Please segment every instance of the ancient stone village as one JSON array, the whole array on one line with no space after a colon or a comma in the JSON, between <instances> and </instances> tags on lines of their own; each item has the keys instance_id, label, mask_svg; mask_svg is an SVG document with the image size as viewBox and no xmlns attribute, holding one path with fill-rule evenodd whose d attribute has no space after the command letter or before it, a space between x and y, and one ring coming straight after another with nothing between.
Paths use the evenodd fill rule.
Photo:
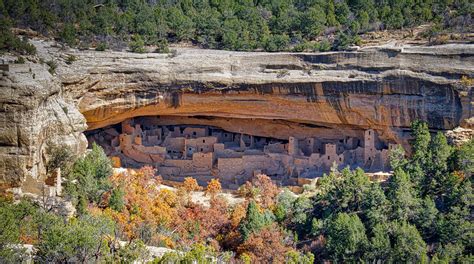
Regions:
<instances>
[{"instance_id":1,"label":"ancient stone village","mask_svg":"<svg viewBox=\"0 0 474 264\"><path fill-rule=\"evenodd\" d=\"M161 126L159 117L141 117L128 119L116 125L89 132L88 139L90 143L95 142L102 146L108 155L114 160L115 166L120 167L140 167L146 165L153 165L164 179L176 181L183 181L185 177L195 177L203 186L213 178L218 177L224 186L230 189L236 189L255 175L263 173L270 176L275 181L283 185L299 185L302 179L309 179L321 176L329 171L332 166L342 168L348 166L352 168L360 167L369 172L385 171L389 169L389 150L395 147L395 144L386 144L379 140L374 130L365 130L359 139L348 137L337 140L326 140L315 137L307 138L300 138L290 137L286 140L282 140L239 133L228 132L216 127L189 125Z\"/></svg>"}]
</instances>

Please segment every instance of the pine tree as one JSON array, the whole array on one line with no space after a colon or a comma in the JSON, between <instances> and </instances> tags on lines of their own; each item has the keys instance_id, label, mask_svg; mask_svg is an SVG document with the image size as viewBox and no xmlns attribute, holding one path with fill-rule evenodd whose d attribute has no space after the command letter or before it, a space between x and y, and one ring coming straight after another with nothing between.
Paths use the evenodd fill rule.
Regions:
<instances>
[{"instance_id":1,"label":"pine tree","mask_svg":"<svg viewBox=\"0 0 474 264\"><path fill-rule=\"evenodd\" d=\"M395 220L408 220L413 219L417 208L419 204L419 202L415 194L415 191L409 179L409 176L400 168L395 171L393 176L390 178L387 193L387 197L392 203L392 218Z\"/></svg>"},{"instance_id":2,"label":"pine tree","mask_svg":"<svg viewBox=\"0 0 474 264\"><path fill-rule=\"evenodd\" d=\"M240 225L240 231L244 240L248 239L251 234L259 231L266 226L268 226L272 221L271 215L266 212L260 212L260 209L255 201L252 201L248 204L246 216L242 221Z\"/></svg>"},{"instance_id":3,"label":"pine tree","mask_svg":"<svg viewBox=\"0 0 474 264\"><path fill-rule=\"evenodd\" d=\"M364 249L368 242L365 227L357 215L344 213L340 213L329 222L326 228L327 236L327 249L332 259L336 261L349 262L356 262L360 260L364 253Z\"/></svg>"}]
</instances>

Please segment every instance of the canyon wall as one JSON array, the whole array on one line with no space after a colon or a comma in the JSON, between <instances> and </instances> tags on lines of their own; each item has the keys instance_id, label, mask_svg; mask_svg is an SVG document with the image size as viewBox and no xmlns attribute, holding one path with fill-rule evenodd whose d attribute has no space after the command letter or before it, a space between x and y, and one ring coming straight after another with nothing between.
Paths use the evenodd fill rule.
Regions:
<instances>
[{"instance_id":1,"label":"canyon wall","mask_svg":"<svg viewBox=\"0 0 474 264\"><path fill-rule=\"evenodd\" d=\"M44 65L31 63L23 65L11 64L8 69L4 68L0 73L0 178L0 191L4 189L21 187L23 192L38 193L43 193L43 184L47 176L46 165L51 156L47 149L59 144L69 146L75 155L83 154L87 146L87 141L82 132L87 128L86 121L73 103L66 101L61 92L61 85L49 74Z\"/></svg>"},{"instance_id":2,"label":"canyon wall","mask_svg":"<svg viewBox=\"0 0 474 264\"><path fill-rule=\"evenodd\" d=\"M69 135L76 135L86 127L69 125L81 123L77 110L83 115L90 130L118 123L128 118L140 116L167 116L170 123L214 125L232 132L283 139L293 136L300 138L311 136L327 138L336 138L342 135L360 135L365 129L374 129L383 140L407 145L409 124L416 119L426 120L433 131L444 131L460 126L473 129L472 98L472 88L459 82L462 76L474 77L474 45L456 44L428 47L388 44L384 46L363 48L354 52L302 53L272 53L236 52L179 48L172 54L82 51L63 49L48 42L34 41L40 57L58 62L57 74L36 87L45 94L42 98L31 97L44 110L35 110L51 119L51 102L62 100L72 110L64 116L78 116L62 123L57 127L68 127ZM48 121L25 114L20 118L9 116L12 111L3 106L6 123L29 129L47 128ZM2 163L9 164L8 158L16 159L15 151L25 147L38 148L39 142L34 140L21 144L13 142L2 144ZM5 182L16 182L25 175L39 173L24 165L26 169L12 177L9 173L0 178ZM37 154L27 152L20 163L28 164ZM60 92L44 93L55 86ZM77 58L70 64L65 63L70 56ZM28 94L17 94L19 98L29 98ZM4 130L11 134L13 128L5 126ZM22 85L26 80L11 81ZM39 65L45 73L46 65ZM5 93L2 99L9 98ZM23 109L21 113L30 113Z\"/></svg>"}]
</instances>

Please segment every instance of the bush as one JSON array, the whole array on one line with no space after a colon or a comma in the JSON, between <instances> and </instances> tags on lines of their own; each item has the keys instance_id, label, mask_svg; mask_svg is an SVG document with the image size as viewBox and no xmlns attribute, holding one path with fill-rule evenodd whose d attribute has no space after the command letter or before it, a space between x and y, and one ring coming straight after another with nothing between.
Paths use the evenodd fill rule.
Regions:
<instances>
[{"instance_id":1,"label":"bush","mask_svg":"<svg viewBox=\"0 0 474 264\"><path fill-rule=\"evenodd\" d=\"M292 50L294 52L302 52L306 50L310 47L310 43L309 43L305 41L303 42L298 44L293 47Z\"/></svg>"},{"instance_id":2,"label":"bush","mask_svg":"<svg viewBox=\"0 0 474 264\"><path fill-rule=\"evenodd\" d=\"M132 52L139 53L145 53L146 51L144 44L145 45L144 41L140 35L134 35L132 39L133 39L129 44L130 49Z\"/></svg>"},{"instance_id":3,"label":"bush","mask_svg":"<svg viewBox=\"0 0 474 264\"><path fill-rule=\"evenodd\" d=\"M76 30L72 24L68 23L67 23L59 34L62 41L66 43L70 46L72 47L76 45Z\"/></svg>"},{"instance_id":4,"label":"bush","mask_svg":"<svg viewBox=\"0 0 474 264\"><path fill-rule=\"evenodd\" d=\"M32 55L36 54L36 50L35 46L29 43L26 37L21 39L13 34L10 30L11 29L3 27L0 27L0 51L7 51L16 53L24 55ZM4 21L0 20L0 24Z\"/></svg>"},{"instance_id":5,"label":"bush","mask_svg":"<svg viewBox=\"0 0 474 264\"><path fill-rule=\"evenodd\" d=\"M471 78L467 76L463 75L460 80L460 83L462 86L469 87L474 85L474 79Z\"/></svg>"},{"instance_id":6,"label":"bush","mask_svg":"<svg viewBox=\"0 0 474 264\"><path fill-rule=\"evenodd\" d=\"M108 48L107 43L103 42L99 42L101 43L98 43L95 49L97 51L104 51Z\"/></svg>"},{"instance_id":7,"label":"bush","mask_svg":"<svg viewBox=\"0 0 474 264\"><path fill-rule=\"evenodd\" d=\"M125 205L125 201L124 199L125 193L122 187L118 187L118 188L113 189L109 200L109 207L116 211L122 211Z\"/></svg>"},{"instance_id":8,"label":"bush","mask_svg":"<svg viewBox=\"0 0 474 264\"><path fill-rule=\"evenodd\" d=\"M323 39L319 44L319 51L322 52L326 52L330 50L331 49L331 45L329 41L327 39Z\"/></svg>"},{"instance_id":9,"label":"bush","mask_svg":"<svg viewBox=\"0 0 474 264\"><path fill-rule=\"evenodd\" d=\"M21 56L19 56L14 62L14 63L19 64L24 64L26 62L24 58Z\"/></svg>"},{"instance_id":10,"label":"bush","mask_svg":"<svg viewBox=\"0 0 474 264\"><path fill-rule=\"evenodd\" d=\"M24 263L27 257L26 250L20 247L12 246L22 243L22 238L26 237L25 231L29 228L23 222L24 219L32 216L33 212L33 204L25 200L21 200L20 202L15 204L11 201L0 195L0 263Z\"/></svg>"},{"instance_id":11,"label":"bush","mask_svg":"<svg viewBox=\"0 0 474 264\"><path fill-rule=\"evenodd\" d=\"M93 142L92 150L83 158L78 159L74 164L71 171L67 176L67 182L65 188L66 193L72 198L77 205L85 206L89 202L94 202L98 203L100 201L103 194L111 189L110 183L108 178L112 175L112 167L111 162L105 154L102 148Z\"/></svg>"},{"instance_id":12,"label":"bush","mask_svg":"<svg viewBox=\"0 0 474 264\"><path fill-rule=\"evenodd\" d=\"M37 246L38 251L36 257L37 261L41 263L86 263L96 261L99 256L104 255L108 253L107 243L104 240L113 233L114 223L109 219L101 217L84 216L78 219L72 219L67 222L57 221L48 228L44 230L41 241Z\"/></svg>"},{"instance_id":13,"label":"bush","mask_svg":"<svg viewBox=\"0 0 474 264\"><path fill-rule=\"evenodd\" d=\"M52 60L48 61L45 63L49 66L49 70L48 68L49 73L53 75L53 73L54 75L58 66L56 62Z\"/></svg>"},{"instance_id":14,"label":"bush","mask_svg":"<svg viewBox=\"0 0 474 264\"><path fill-rule=\"evenodd\" d=\"M422 37L428 38L429 43L431 44L435 44L434 41L439 34L440 34L442 30L442 25L441 27L440 23L436 23L432 25L432 26L422 33Z\"/></svg>"},{"instance_id":15,"label":"bush","mask_svg":"<svg viewBox=\"0 0 474 264\"><path fill-rule=\"evenodd\" d=\"M267 40L265 43L265 51L271 52L282 51L286 50L289 44L289 37L286 35L271 35Z\"/></svg>"},{"instance_id":16,"label":"bush","mask_svg":"<svg viewBox=\"0 0 474 264\"><path fill-rule=\"evenodd\" d=\"M48 142L48 147L46 148L46 152L49 157L48 161L46 165L46 169L47 173L51 173L55 169L60 168L63 173L65 173L68 171L68 167L72 164L73 160L73 155L72 151L69 146L62 145L58 145Z\"/></svg>"},{"instance_id":17,"label":"bush","mask_svg":"<svg viewBox=\"0 0 474 264\"><path fill-rule=\"evenodd\" d=\"M160 53L169 53L170 51L168 47L168 41L165 39L158 41L156 50L155 51L155 52Z\"/></svg>"},{"instance_id":18,"label":"bush","mask_svg":"<svg viewBox=\"0 0 474 264\"><path fill-rule=\"evenodd\" d=\"M66 59L66 64L70 65L77 60L76 56L72 55L69 55Z\"/></svg>"},{"instance_id":19,"label":"bush","mask_svg":"<svg viewBox=\"0 0 474 264\"><path fill-rule=\"evenodd\" d=\"M117 253L118 257L114 262L125 263L147 263L147 261L149 257L149 252L145 245L143 241L139 240L135 240L120 249L119 249Z\"/></svg>"},{"instance_id":20,"label":"bush","mask_svg":"<svg viewBox=\"0 0 474 264\"><path fill-rule=\"evenodd\" d=\"M353 40L351 36L345 33L341 32L339 32L333 44L333 49L336 50L346 50L349 46L353 44Z\"/></svg>"}]
</instances>

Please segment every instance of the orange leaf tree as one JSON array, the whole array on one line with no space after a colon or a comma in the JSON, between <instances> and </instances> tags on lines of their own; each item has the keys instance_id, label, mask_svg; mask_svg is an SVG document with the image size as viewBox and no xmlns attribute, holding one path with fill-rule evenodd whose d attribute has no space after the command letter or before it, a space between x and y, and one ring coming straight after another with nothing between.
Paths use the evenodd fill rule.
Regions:
<instances>
[{"instance_id":1,"label":"orange leaf tree","mask_svg":"<svg viewBox=\"0 0 474 264\"><path fill-rule=\"evenodd\" d=\"M209 182L205 191L206 195L213 197L219 193L220 193L222 189L220 181L217 179L211 179L211 181Z\"/></svg>"}]
</instances>

